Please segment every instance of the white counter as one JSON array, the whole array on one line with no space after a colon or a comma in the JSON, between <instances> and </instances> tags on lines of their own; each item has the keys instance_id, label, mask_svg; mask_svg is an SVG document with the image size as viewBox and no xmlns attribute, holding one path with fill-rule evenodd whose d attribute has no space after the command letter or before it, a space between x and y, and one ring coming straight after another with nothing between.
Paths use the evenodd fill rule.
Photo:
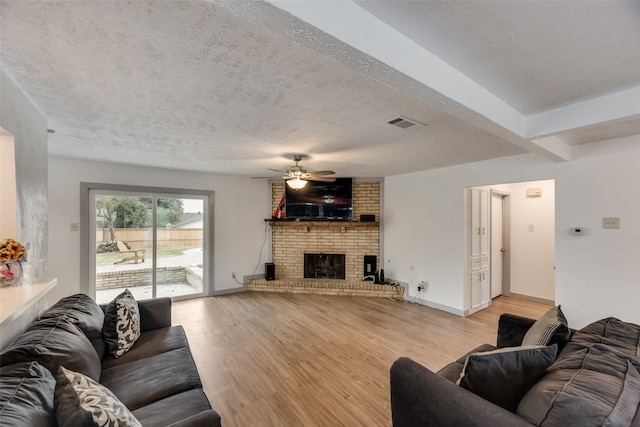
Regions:
<instances>
[{"instance_id":1,"label":"white counter","mask_svg":"<svg viewBox=\"0 0 640 427\"><path fill-rule=\"evenodd\" d=\"M46 278L32 284L26 284L22 286L11 286L0 288L0 349L3 348L13 340L28 324L37 314L48 306L45 302L45 297L57 284L57 279L53 278Z\"/></svg>"}]
</instances>

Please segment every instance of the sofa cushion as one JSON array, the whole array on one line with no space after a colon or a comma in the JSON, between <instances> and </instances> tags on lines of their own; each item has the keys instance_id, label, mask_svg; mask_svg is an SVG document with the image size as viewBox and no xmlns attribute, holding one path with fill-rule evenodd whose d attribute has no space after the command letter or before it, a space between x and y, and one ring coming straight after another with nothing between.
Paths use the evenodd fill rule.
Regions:
<instances>
[{"instance_id":1,"label":"sofa cushion","mask_svg":"<svg viewBox=\"0 0 640 427\"><path fill-rule=\"evenodd\" d=\"M162 427L199 427L203 426L212 427L221 427L221 419L219 414L215 410L211 409L209 410L200 412L190 416L190 417L177 421L168 425L162 425Z\"/></svg>"},{"instance_id":2,"label":"sofa cushion","mask_svg":"<svg viewBox=\"0 0 640 427\"><path fill-rule=\"evenodd\" d=\"M105 352L105 346L102 331L104 320L104 313L98 304L88 296L84 294L76 294L61 299L55 304L38 316L38 320L49 319L57 319L63 317L68 321L78 327L85 335L94 347L100 359L103 357Z\"/></svg>"},{"instance_id":3,"label":"sofa cushion","mask_svg":"<svg viewBox=\"0 0 640 427\"><path fill-rule=\"evenodd\" d=\"M115 358L119 357L128 351L139 337L141 332L140 323L140 316L137 303L130 291L127 289L111 301L106 307L103 330L104 339L107 345L109 351Z\"/></svg>"},{"instance_id":4,"label":"sofa cushion","mask_svg":"<svg viewBox=\"0 0 640 427\"><path fill-rule=\"evenodd\" d=\"M517 413L525 419L538 426L553 426L557 425L583 427L606 425L617 426L630 425L640 401L640 374L629 360L624 360L608 349L592 346L568 353L564 351L557 361L548 369L548 373L530 389L518 406Z\"/></svg>"},{"instance_id":5,"label":"sofa cushion","mask_svg":"<svg viewBox=\"0 0 640 427\"><path fill-rule=\"evenodd\" d=\"M61 366L56 376L55 399L55 408L58 425L73 427L111 426L116 427L143 427L140 423L130 412L113 394L110 390L84 375L68 370Z\"/></svg>"},{"instance_id":6,"label":"sofa cushion","mask_svg":"<svg viewBox=\"0 0 640 427\"><path fill-rule=\"evenodd\" d=\"M210 403L201 388L197 388L178 393L150 404L133 411L134 416L146 427L153 426L163 426L180 421L200 412L211 409ZM172 408L172 411L166 411L166 408Z\"/></svg>"},{"instance_id":7,"label":"sofa cushion","mask_svg":"<svg viewBox=\"0 0 640 427\"><path fill-rule=\"evenodd\" d=\"M556 343L561 347L571 338L571 332L568 327L567 321L559 305L550 309L539 319L532 325L525 335L522 342L522 346L540 345L545 346Z\"/></svg>"},{"instance_id":8,"label":"sofa cushion","mask_svg":"<svg viewBox=\"0 0 640 427\"><path fill-rule=\"evenodd\" d=\"M138 339L128 352L117 358L108 353L102 360L102 368L104 369L141 359L180 348L189 346L186 335L182 326L177 325L171 327L151 330L142 333Z\"/></svg>"},{"instance_id":9,"label":"sofa cushion","mask_svg":"<svg viewBox=\"0 0 640 427\"><path fill-rule=\"evenodd\" d=\"M570 342L587 346L593 344L600 344L608 347L613 351L619 354L624 354L636 360L640 363L640 325L623 322L616 318L611 317L594 322L588 325L576 332ZM567 352L572 351L568 348Z\"/></svg>"},{"instance_id":10,"label":"sofa cushion","mask_svg":"<svg viewBox=\"0 0 640 427\"><path fill-rule=\"evenodd\" d=\"M25 361L37 361L53 373L57 372L59 366L64 366L77 372L81 372L95 380L99 380L101 368L100 360L94 348L81 330L75 325L63 318L51 318L36 321L7 348L0 356L0 362L2 366Z\"/></svg>"},{"instance_id":11,"label":"sofa cushion","mask_svg":"<svg viewBox=\"0 0 640 427\"><path fill-rule=\"evenodd\" d=\"M47 427L55 424L53 395L55 386L55 381L51 373L44 367L36 362L21 362L0 368L0 426L16 426L21 425L37 427Z\"/></svg>"},{"instance_id":12,"label":"sofa cushion","mask_svg":"<svg viewBox=\"0 0 640 427\"><path fill-rule=\"evenodd\" d=\"M527 347L513 347L478 353L469 355L464 366L457 384L493 403L506 409L515 412L521 399L536 381L544 374L546 370L555 360L557 352L557 344L546 347L537 346Z\"/></svg>"},{"instance_id":13,"label":"sofa cushion","mask_svg":"<svg viewBox=\"0 0 640 427\"><path fill-rule=\"evenodd\" d=\"M100 382L111 390L129 409L134 410L180 392L194 388L201 387L201 382L194 361L188 348L181 348L153 356L102 370Z\"/></svg>"}]
</instances>

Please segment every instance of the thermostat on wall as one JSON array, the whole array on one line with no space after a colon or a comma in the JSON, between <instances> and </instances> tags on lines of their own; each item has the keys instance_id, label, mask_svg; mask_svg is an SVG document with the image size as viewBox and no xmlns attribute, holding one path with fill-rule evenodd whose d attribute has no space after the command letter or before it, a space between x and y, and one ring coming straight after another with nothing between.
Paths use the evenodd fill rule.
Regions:
<instances>
[{"instance_id":1,"label":"thermostat on wall","mask_svg":"<svg viewBox=\"0 0 640 427\"><path fill-rule=\"evenodd\" d=\"M533 197L541 197L542 195L542 189L540 188L528 188L526 191L526 195L528 198Z\"/></svg>"},{"instance_id":2,"label":"thermostat on wall","mask_svg":"<svg viewBox=\"0 0 640 427\"><path fill-rule=\"evenodd\" d=\"M588 231L588 229L584 227L574 227L570 229L570 234L572 235L579 236L586 235Z\"/></svg>"}]
</instances>

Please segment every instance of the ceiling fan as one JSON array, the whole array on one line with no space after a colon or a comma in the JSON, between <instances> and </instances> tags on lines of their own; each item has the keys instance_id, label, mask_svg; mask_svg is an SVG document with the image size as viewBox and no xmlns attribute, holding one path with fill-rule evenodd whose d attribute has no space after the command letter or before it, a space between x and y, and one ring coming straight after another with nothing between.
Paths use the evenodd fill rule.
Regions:
<instances>
[{"instance_id":1,"label":"ceiling fan","mask_svg":"<svg viewBox=\"0 0 640 427\"><path fill-rule=\"evenodd\" d=\"M296 189L300 189L304 187L307 181L311 181L334 182L336 178L326 177L326 175L331 175L336 173L332 170L328 170L308 172L305 168L299 165L299 162L305 157L302 155L293 155L292 158L296 165L291 166L285 171L278 170L269 168L269 170L286 174L282 178L286 180L287 185L291 188Z\"/></svg>"}]
</instances>

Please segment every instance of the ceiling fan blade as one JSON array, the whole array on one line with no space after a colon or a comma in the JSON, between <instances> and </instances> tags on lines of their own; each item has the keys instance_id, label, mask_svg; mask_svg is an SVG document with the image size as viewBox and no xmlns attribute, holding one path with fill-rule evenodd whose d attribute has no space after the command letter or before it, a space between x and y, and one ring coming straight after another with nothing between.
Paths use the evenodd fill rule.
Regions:
<instances>
[{"instance_id":1,"label":"ceiling fan blade","mask_svg":"<svg viewBox=\"0 0 640 427\"><path fill-rule=\"evenodd\" d=\"M308 175L317 176L330 175L335 174L335 171L329 170L324 170L322 171L317 171L307 172Z\"/></svg>"},{"instance_id":2,"label":"ceiling fan blade","mask_svg":"<svg viewBox=\"0 0 640 427\"><path fill-rule=\"evenodd\" d=\"M264 176L262 177L251 177L251 179L286 179L289 177L280 177L268 176Z\"/></svg>"},{"instance_id":3,"label":"ceiling fan blade","mask_svg":"<svg viewBox=\"0 0 640 427\"><path fill-rule=\"evenodd\" d=\"M268 170L269 170L280 173L287 174L288 174L288 171L276 170L277 169L268 168Z\"/></svg>"},{"instance_id":4,"label":"ceiling fan blade","mask_svg":"<svg viewBox=\"0 0 640 427\"><path fill-rule=\"evenodd\" d=\"M333 182L337 179L336 178L332 178L315 176L310 176L308 177L303 179L311 181L329 182Z\"/></svg>"}]
</instances>

